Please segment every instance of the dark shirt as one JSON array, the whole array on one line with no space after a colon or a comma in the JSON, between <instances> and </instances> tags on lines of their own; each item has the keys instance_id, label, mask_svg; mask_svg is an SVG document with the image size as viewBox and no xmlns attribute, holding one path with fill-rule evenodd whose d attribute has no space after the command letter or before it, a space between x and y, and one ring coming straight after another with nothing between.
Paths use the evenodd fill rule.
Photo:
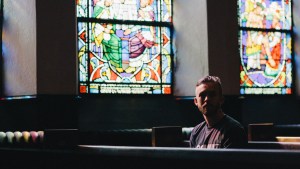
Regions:
<instances>
[{"instance_id":1,"label":"dark shirt","mask_svg":"<svg viewBox=\"0 0 300 169\"><path fill-rule=\"evenodd\" d=\"M229 116L225 114L225 116L218 123L211 127L208 127L207 123L205 121L194 127L194 128L191 133L190 140L190 147L201 148L245 148L247 144L247 136L243 127L240 123Z\"/></svg>"}]
</instances>

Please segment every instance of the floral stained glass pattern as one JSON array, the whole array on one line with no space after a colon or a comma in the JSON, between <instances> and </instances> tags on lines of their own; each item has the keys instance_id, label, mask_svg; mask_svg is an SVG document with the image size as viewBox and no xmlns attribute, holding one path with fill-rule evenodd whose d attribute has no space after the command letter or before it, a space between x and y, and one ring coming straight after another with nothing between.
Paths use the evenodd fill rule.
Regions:
<instances>
[{"instance_id":1,"label":"floral stained glass pattern","mask_svg":"<svg viewBox=\"0 0 300 169\"><path fill-rule=\"evenodd\" d=\"M171 6L170 1L164 0L160 1L146 0L94 0L84 1L77 1L77 14L82 20L78 19L78 46L79 68L80 93L141 94L172 94L172 51L171 16Z\"/></svg>"}]
</instances>

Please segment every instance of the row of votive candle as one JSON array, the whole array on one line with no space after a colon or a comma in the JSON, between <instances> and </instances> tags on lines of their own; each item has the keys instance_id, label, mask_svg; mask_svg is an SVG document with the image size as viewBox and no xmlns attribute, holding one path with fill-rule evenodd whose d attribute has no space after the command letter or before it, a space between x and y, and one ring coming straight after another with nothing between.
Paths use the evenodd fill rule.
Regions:
<instances>
[{"instance_id":1,"label":"row of votive candle","mask_svg":"<svg viewBox=\"0 0 300 169\"><path fill-rule=\"evenodd\" d=\"M39 143L43 142L44 136L44 131L14 131L16 132L8 131L6 132L0 131L0 145L5 143L10 144L19 144L23 143L27 144L32 143Z\"/></svg>"}]
</instances>

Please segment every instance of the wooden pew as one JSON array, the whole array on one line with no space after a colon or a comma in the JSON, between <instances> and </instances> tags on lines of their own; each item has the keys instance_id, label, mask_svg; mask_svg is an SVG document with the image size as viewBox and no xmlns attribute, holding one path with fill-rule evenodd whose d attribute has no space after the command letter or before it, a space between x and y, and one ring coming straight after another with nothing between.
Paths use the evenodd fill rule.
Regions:
<instances>
[{"instance_id":1,"label":"wooden pew","mask_svg":"<svg viewBox=\"0 0 300 169\"><path fill-rule=\"evenodd\" d=\"M242 169L264 169L268 168L273 169L299 168L300 151L275 150L247 149L216 149L212 150L204 149L156 147L108 146L84 145L80 145L76 148L72 149L66 149L62 148L56 149L29 149L7 148L0 148L0 155L1 169L16 169L20 168L25 169L54 169L63 169L67 168L78 169L101 168L110 169L130 169L134 168L145 169L163 169L167 168L178 169L194 168L215 169Z\"/></svg>"}]
</instances>

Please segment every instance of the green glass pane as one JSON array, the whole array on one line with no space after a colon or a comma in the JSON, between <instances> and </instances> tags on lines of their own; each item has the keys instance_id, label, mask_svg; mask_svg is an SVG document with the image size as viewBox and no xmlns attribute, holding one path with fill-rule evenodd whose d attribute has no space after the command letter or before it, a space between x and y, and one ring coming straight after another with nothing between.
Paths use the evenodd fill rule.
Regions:
<instances>
[{"instance_id":1,"label":"green glass pane","mask_svg":"<svg viewBox=\"0 0 300 169\"><path fill-rule=\"evenodd\" d=\"M151 64L160 63L160 57L162 51L166 51L167 49L161 50L162 45L161 43L162 41L159 27L138 25L134 26L133 25L115 24L111 24L92 23L90 26L90 36L89 49L93 54L93 58L90 60L93 61L92 69L93 69L103 64L111 70L117 75L120 82L127 82L131 83L135 81L140 82L144 82L144 81L136 77L143 68L148 66ZM161 77L160 73L155 73L159 75L155 81L160 82Z\"/></svg>"}]
</instances>

